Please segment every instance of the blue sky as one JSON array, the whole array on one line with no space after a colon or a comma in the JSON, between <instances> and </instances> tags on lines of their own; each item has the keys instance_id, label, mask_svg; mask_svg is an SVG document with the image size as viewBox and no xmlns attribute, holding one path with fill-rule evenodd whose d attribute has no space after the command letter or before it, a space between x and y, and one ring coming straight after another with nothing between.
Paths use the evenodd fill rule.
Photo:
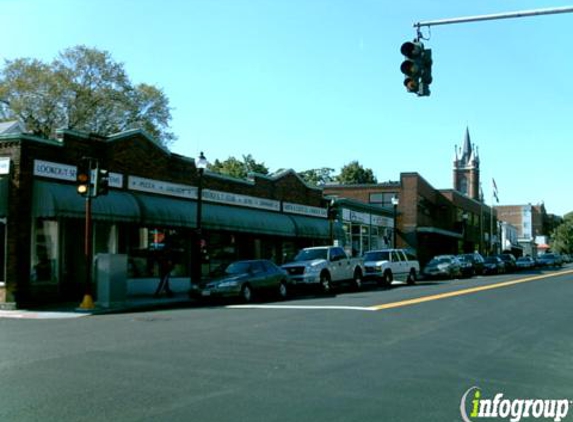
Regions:
<instances>
[{"instance_id":1,"label":"blue sky","mask_svg":"<svg viewBox=\"0 0 573 422\"><path fill-rule=\"evenodd\" d=\"M164 90L173 108L172 128L179 139L171 146L174 152L193 157L203 150L210 161L249 154L272 170L289 167L298 171L329 166L337 171L353 159L373 170L379 181L398 180L400 172L418 172L436 188L451 188L454 146L462 143L466 127L480 152L481 178L487 202L491 202L491 179L496 178L501 205L545 202L548 212L560 215L573 211L571 190L572 136L573 60L570 53L573 30L573 14L566 14L432 27L425 45L434 51L432 95L422 99L406 92L402 84L400 44L414 37L413 22L572 5L560 0L493 1L468 2L456 0L179 0L0 0L2 15L0 60L31 57L49 61L65 48L81 44L109 51L115 60L123 63L132 80L156 85Z\"/></svg>"}]
</instances>

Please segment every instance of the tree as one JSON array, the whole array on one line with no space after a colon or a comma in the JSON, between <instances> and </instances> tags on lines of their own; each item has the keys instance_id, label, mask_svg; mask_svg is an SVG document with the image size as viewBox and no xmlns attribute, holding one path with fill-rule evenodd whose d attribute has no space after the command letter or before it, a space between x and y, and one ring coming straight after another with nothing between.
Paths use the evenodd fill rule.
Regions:
<instances>
[{"instance_id":1,"label":"tree","mask_svg":"<svg viewBox=\"0 0 573 422\"><path fill-rule=\"evenodd\" d=\"M563 223L556 227L552 234L552 249L557 252L562 253L566 253L568 254L573 252L573 212L565 214Z\"/></svg>"},{"instance_id":2,"label":"tree","mask_svg":"<svg viewBox=\"0 0 573 422\"><path fill-rule=\"evenodd\" d=\"M319 186L323 185L334 180L333 176L331 175L334 171L334 169L325 167L324 168L312 169L300 172L298 174L305 182L312 185Z\"/></svg>"},{"instance_id":3,"label":"tree","mask_svg":"<svg viewBox=\"0 0 573 422\"><path fill-rule=\"evenodd\" d=\"M241 161L232 156L224 161L219 161L217 158L213 163L208 166L209 170L217 173L226 175L237 178L246 179L250 173L256 173L265 175L269 174L269 169L262 163L257 163L250 153L247 155L243 155L243 161Z\"/></svg>"},{"instance_id":4,"label":"tree","mask_svg":"<svg viewBox=\"0 0 573 422\"><path fill-rule=\"evenodd\" d=\"M161 89L147 84L132 84L125 71L123 64L114 61L109 52L77 45L60 53L57 58L48 64L35 59L23 58L5 61L4 66L0 71L0 120L19 119L31 133L43 137L50 137L56 129L64 128L96 133L104 136L132 129L143 129L160 143L166 146L175 141L175 136L169 129L171 113L168 100Z\"/></svg>"},{"instance_id":5,"label":"tree","mask_svg":"<svg viewBox=\"0 0 573 422\"><path fill-rule=\"evenodd\" d=\"M343 167L342 168L340 173L335 179L341 184L368 184L377 183L377 180L372 170L370 169L366 169L357 161L353 161Z\"/></svg>"}]
</instances>

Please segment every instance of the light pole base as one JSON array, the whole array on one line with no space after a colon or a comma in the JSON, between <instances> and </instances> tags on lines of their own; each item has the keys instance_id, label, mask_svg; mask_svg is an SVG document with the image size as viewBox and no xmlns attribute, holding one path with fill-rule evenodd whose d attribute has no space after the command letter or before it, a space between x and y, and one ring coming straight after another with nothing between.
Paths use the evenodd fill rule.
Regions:
<instances>
[{"instance_id":1,"label":"light pole base","mask_svg":"<svg viewBox=\"0 0 573 422\"><path fill-rule=\"evenodd\" d=\"M81 303L78 308L80 310L91 310L95 309L95 305L92 296L88 294L85 294Z\"/></svg>"}]
</instances>

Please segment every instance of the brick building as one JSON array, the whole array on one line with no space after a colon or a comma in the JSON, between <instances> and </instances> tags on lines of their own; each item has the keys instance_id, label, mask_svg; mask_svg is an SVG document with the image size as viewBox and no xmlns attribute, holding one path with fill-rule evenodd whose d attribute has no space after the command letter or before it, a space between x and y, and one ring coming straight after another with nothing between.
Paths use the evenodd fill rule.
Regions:
<instances>
[{"instance_id":1,"label":"brick building","mask_svg":"<svg viewBox=\"0 0 573 422\"><path fill-rule=\"evenodd\" d=\"M401 173L400 181L366 185L328 185L324 187L324 195L340 198L348 198L374 206L385 207L392 206L392 198L397 197L396 234L397 246L415 250L421 262L425 263L433 256L440 254L453 254L477 251L485 254L489 251L491 236L491 208L481 202L466 196L455 190L437 190L418 173ZM497 232L497 221L493 226L493 233Z\"/></svg>"},{"instance_id":2,"label":"brick building","mask_svg":"<svg viewBox=\"0 0 573 422\"><path fill-rule=\"evenodd\" d=\"M128 294L152 292L158 281L156 251L169 246L174 256L173 289L188 290L192 266L199 265L192 252L192 244L202 244L201 267L204 274L231 260L245 258L270 258L279 264L301 247L331 242L332 227L327 218L327 205L320 189L306 185L292 169L271 177L255 175L249 180L239 180L207 172L203 175L202 239L196 238L198 181L199 175L193 159L169 152L140 131L131 131L107 137L66 130L58 132L56 139L44 139L21 133L7 133L0 136L0 308L31 302L80 299L86 274L84 254L85 199L76 192L76 168L83 156L94 157L110 174L109 194L92 199L93 254L104 253L127 255Z\"/></svg>"}]
</instances>

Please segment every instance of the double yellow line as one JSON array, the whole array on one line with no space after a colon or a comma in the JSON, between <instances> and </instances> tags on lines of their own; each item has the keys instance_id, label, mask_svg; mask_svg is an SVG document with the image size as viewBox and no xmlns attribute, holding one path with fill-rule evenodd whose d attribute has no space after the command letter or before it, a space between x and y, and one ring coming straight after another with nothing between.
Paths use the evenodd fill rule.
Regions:
<instances>
[{"instance_id":1,"label":"double yellow line","mask_svg":"<svg viewBox=\"0 0 573 422\"><path fill-rule=\"evenodd\" d=\"M520 279L488 285L487 285L444 293L412 299L369 307L368 310L377 311L401 307L437 300L470 294L519 284L568 274L573 274L573 270L569 270L567 271L561 271L557 273L546 274Z\"/></svg>"}]
</instances>

